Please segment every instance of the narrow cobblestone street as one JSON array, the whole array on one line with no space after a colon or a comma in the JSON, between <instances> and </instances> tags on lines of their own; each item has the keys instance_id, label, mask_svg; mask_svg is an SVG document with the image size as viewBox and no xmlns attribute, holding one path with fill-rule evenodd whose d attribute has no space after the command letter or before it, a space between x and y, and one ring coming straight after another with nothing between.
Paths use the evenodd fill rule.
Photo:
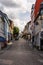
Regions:
<instances>
[{"instance_id":1,"label":"narrow cobblestone street","mask_svg":"<svg viewBox=\"0 0 43 65\"><path fill-rule=\"evenodd\" d=\"M43 54L40 54L40 51L35 50L37 49L32 50L32 48L30 48L29 43L25 42L27 41L23 39L19 39L18 41L13 41L13 44L11 48L7 50L6 49L6 53L5 51L4 53L0 55L0 65L43 65L43 57L39 56ZM43 53L43 52L42 51L42 53Z\"/></svg>"}]
</instances>

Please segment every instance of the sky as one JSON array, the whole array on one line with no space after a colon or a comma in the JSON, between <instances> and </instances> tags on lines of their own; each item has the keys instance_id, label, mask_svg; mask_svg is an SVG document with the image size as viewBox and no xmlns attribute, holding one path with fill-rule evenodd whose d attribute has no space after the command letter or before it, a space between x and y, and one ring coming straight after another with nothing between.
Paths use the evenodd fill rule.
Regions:
<instances>
[{"instance_id":1,"label":"sky","mask_svg":"<svg viewBox=\"0 0 43 65\"><path fill-rule=\"evenodd\" d=\"M29 22L31 19L30 15L31 17L31 9L33 2L34 4L36 0L0 0L0 10L7 14L10 19L13 20L15 26L18 26L20 30L20 32L23 31L24 28L27 22Z\"/></svg>"}]
</instances>

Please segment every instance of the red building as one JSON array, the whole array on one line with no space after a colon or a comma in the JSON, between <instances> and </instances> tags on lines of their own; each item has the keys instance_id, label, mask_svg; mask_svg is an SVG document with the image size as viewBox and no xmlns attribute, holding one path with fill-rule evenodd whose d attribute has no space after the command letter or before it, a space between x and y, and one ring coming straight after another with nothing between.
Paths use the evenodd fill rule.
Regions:
<instances>
[{"instance_id":1,"label":"red building","mask_svg":"<svg viewBox=\"0 0 43 65\"><path fill-rule=\"evenodd\" d=\"M38 14L40 9L40 5L43 1L43 0L36 0L35 7L34 6L35 10L34 8L34 14L35 18L36 18Z\"/></svg>"}]
</instances>

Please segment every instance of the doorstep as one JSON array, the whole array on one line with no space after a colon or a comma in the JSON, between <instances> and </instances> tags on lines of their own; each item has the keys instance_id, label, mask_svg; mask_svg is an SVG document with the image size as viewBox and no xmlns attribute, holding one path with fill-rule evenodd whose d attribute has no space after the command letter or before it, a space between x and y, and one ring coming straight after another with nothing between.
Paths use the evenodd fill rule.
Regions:
<instances>
[{"instance_id":1,"label":"doorstep","mask_svg":"<svg viewBox=\"0 0 43 65\"><path fill-rule=\"evenodd\" d=\"M14 43L10 42L8 43L6 44L8 45L12 45Z\"/></svg>"}]
</instances>

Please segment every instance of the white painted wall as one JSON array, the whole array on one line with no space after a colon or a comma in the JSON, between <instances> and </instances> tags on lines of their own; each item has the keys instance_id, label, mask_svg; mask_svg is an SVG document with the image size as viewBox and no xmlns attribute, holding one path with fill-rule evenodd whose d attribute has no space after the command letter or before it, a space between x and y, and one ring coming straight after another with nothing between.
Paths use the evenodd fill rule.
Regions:
<instances>
[{"instance_id":1,"label":"white painted wall","mask_svg":"<svg viewBox=\"0 0 43 65\"><path fill-rule=\"evenodd\" d=\"M4 23L0 17L0 36L4 37L5 39L4 30Z\"/></svg>"}]
</instances>

